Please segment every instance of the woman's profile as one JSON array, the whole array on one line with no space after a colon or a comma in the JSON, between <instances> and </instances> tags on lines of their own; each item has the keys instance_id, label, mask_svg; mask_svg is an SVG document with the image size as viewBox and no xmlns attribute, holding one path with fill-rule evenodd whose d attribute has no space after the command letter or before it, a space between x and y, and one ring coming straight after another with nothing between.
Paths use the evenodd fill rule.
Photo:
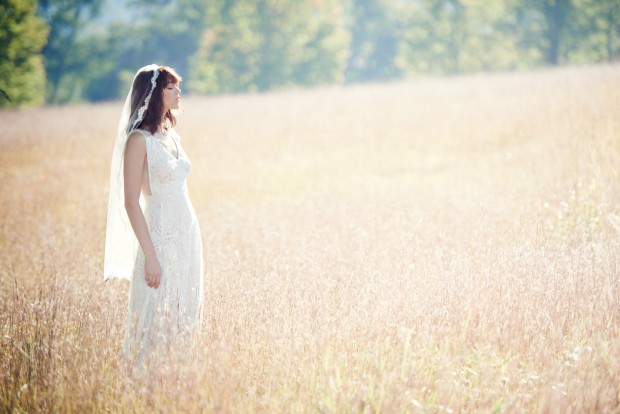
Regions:
<instances>
[{"instance_id":1,"label":"woman's profile","mask_svg":"<svg viewBox=\"0 0 620 414\"><path fill-rule=\"evenodd\" d=\"M180 340L190 339L200 326L203 295L203 269L201 236L196 214L188 196L186 180L192 165L181 145L181 139L173 128L176 122L173 111L179 109L181 77L172 69L165 66L150 65L142 68L136 73L121 116L114 146L111 170L104 267L104 279L115 277L130 279L128 322L123 346L126 357L141 362L146 358L155 356Z\"/></svg>"}]
</instances>

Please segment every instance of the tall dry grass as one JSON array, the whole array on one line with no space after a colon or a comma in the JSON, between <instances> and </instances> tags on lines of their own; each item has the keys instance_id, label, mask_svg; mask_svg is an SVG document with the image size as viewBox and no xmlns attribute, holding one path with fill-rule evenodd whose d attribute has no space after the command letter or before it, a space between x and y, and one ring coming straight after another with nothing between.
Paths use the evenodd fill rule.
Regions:
<instances>
[{"instance_id":1,"label":"tall dry grass","mask_svg":"<svg viewBox=\"0 0 620 414\"><path fill-rule=\"evenodd\" d=\"M206 265L205 320L197 351L181 353L145 378L127 375L120 351L127 305L127 282L101 282L111 142L120 104L87 105L0 113L0 231L1 411L42 412L617 412L620 408L620 242L620 69L619 65L414 81L403 83L231 97L188 98L178 128L194 164L188 185L203 231Z\"/></svg>"}]
</instances>

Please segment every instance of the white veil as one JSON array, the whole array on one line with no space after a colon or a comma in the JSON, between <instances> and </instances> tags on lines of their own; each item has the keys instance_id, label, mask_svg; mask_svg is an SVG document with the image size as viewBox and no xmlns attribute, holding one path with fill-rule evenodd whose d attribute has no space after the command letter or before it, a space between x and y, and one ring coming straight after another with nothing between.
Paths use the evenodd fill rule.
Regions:
<instances>
[{"instance_id":1,"label":"white veil","mask_svg":"<svg viewBox=\"0 0 620 414\"><path fill-rule=\"evenodd\" d=\"M127 215L125 208L124 192L123 159L126 142L129 135L140 125L148 108L152 93L155 88L160 66L155 64L151 64L138 70L133 80L122 111L116 134L113 150L110 179L105 251L104 264L104 279L108 279L113 277L130 279L134 262L135 255L138 244ZM142 91L137 91L133 97L137 77L143 72L152 72L150 85ZM132 113L131 107L138 108Z\"/></svg>"}]
</instances>

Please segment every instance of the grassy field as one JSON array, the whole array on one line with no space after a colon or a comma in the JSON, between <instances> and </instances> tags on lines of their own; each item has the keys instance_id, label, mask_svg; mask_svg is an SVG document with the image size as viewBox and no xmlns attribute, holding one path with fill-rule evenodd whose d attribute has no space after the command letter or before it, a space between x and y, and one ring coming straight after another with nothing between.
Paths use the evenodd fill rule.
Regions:
<instances>
[{"instance_id":1,"label":"grassy field","mask_svg":"<svg viewBox=\"0 0 620 414\"><path fill-rule=\"evenodd\" d=\"M388 413L619 412L620 401L620 65L410 81L406 83L272 93L264 95L187 98L177 128L194 165L188 182L203 234L206 266L205 319L197 351L177 355L146 380L128 376L122 364L121 343L127 309L127 281L102 281L108 177L113 136L120 111L120 103L0 112L0 412L384 412Z\"/></svg>"}]
</instances>

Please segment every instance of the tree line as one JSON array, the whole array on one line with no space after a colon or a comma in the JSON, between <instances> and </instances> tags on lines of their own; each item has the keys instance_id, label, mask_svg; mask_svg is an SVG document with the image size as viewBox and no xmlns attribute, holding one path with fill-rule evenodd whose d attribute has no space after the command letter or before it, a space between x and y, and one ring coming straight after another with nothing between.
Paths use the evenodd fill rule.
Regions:
<instances>
[{"instance_id":1,"label":"tree line","mask_svg":"<svg viewBox=\"0 0 620 414\"><path fill-rule=\"evenodd\" d=\"M153 62L173 66L185 77L184 90L198 94L212 94L262 91L294 85L307 86L389 80L428 74L454 74L495 70L515 70L540 66L615 61L620 57L620 2L616 0L213 0L124 0L122 17L103 23L98 21L106 4L103 0L0 0L0 91L0 107L118 99L125 92L136 68Z\"/></svg>"}]
</instances>

